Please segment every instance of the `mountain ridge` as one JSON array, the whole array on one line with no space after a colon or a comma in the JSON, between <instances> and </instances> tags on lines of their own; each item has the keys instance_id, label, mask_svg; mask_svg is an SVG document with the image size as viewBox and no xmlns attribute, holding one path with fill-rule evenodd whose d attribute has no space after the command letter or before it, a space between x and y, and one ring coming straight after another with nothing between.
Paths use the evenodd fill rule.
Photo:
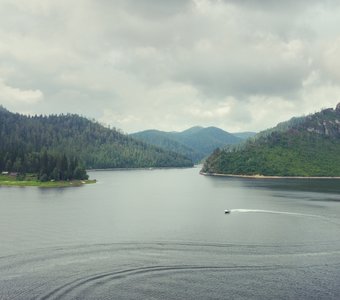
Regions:
<instances>
[{"instance_id":1,"label":"mountain ridge","mask_svg":"<svg viewBox=\"0 0 340 300\"><path fill-rule=\"evenodd\" d=\"M121 168L166 167L191 167L193 164L191 160L177 153L171 152L136 140L114 129L110 129L88 119L75 114L69 114L42 116L28 116L10 112L3 108L0 111L0 169L3 170L6 165L14 165L15 160L27 161L29 154L34 153L39 153L46 150L50 154L64 153L70 157L77 157L83 164L87 168Z\"/></svg>"},{"instance_id":2,"label":"mountain ridge","mask_svg":"<svg viewBox=\"0 0 340 300\"><path fill-rule=\"evenodd\" d=\"M280 123L276 126L270 129L261 132L243 144L233 149L221 150L215 151L206 161L201 172L241 175L287 176L309 176L313 177L324 176L340 176L340 158L338 154L340 151L340 104L338 104L335 109L331 108L324 109L319 112L303 117L293 118L288 121Z\"/></svg>"},{"instance_id":3,"label":"mountain ridge","mask_svg":"<svg viewBox=\"0 0 340 300\"><path fill-rule=\"evenodd\" d=\"M242 141L242 139L217 127L212 126L208 127L195 126L180 132L168 132L151 129L131 134L131 136L145 142L168 149L170 143L173 151L177 151L182 154L190 157L196 163L200 161L212 153L217 148L232 144L236 144ZM176 144L178 148L176 150Z\"/></svg>"}]
</instances>

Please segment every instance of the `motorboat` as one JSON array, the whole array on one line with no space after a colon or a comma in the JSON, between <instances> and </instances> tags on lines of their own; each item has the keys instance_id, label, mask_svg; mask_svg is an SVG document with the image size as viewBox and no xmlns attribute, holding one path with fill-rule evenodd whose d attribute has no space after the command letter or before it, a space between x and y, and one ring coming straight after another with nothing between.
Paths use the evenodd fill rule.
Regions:
<instances>
[{"instance_id":1,"label":"motorboat","mask_svg":"<svg viewBox=\"0 0 340 300\"><path fill-rule=\"evenodd\" d=\"M232 211L227 209L225 210L224 211L225 214L230 214L231 212Z\"/></svg>"}]
</instances>

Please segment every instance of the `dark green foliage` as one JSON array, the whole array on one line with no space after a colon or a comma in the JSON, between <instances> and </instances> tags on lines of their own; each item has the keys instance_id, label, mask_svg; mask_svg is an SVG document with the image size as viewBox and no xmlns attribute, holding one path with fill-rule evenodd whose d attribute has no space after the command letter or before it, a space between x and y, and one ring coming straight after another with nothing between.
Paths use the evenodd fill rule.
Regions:
<instances>
[{"instance_id":1,"label":"dark green foliage","mask_svg":"<svg viewBox=\"0 0 340 300\"><path fill-rule=\"evenodd\" d=\"M39 179L42 181L54 180L56 181L63 180L63 181L76 179L79 180L87 180L88 178L85 168L78 164L78 160L75 158L68 159L65 154L59 155L52 154L48 154L45 150L40 156L41 157L37 160L41 162L39 166L38 164L39 169L32 169L27 172L39 174Z\"/></svg>"},{"instance_id":2,"label":"dark green foliage","mask_svg":"<svg viewBox=\"0 0 340 300\"><path fill-rule=\"evenodd\" d=\"M39 165L39 172L40 176L46 175L48 179L63 180L78 177L84 177L84 167L89 168L166 167L177 167L192 166L190 159L178 154L160 149L135 140L113 129L106 128L99 124L77 115L26 116L9 112L5 109L0 107L0 171L13 171L20 172L33 169L30 167Z\"/></svg>"},{"instance_id":3,"label":"dark green foliage","mask_svg":"<svg viewBox=\"0 0 340 300\"><path fill-rule=\"evenodd\" d=\"M78 164L77 160L73 158L69 160L64 153L63 155L50 154L45 149L44 151L31 153L28 154L24 153L20 158L12 156L15 161L16 162L12 163L9 153L5 154L8 160L5 165L12 167L5 169L0 169L0 171L5 170L9 172L17 173L16 178L18 180L25 180L25 173L32 173L37 174L40 181L44 182L49 180L53 180L57 181L62 180L69 180L76 179L83 180L88 179L85 168Z\"/></svg>"},{"instance_id":4,"label":"dark green foliage","mask_svg":"<svg viewBox=\"0 0 340 300\"><path fill-rule=\"evenodd\" d=\"M266 131L237 149L222 150L217 150L208 158L203 167L202 172L228 174L245 175L287 176L340 176L340 132L339 128L340 113L333 110L326 110L311 116L300 118L295 118L293 122L289 124L286 121L285 125L289 125L284 129L280 126L275 130Z\"/></svg>"},{"instance_id":5,"label":"dark green foliage","mask_svg":"<svg viewBox=\"0 0 340 300\"><path fill-rule=\"evenodd\" d=\"M22 181L25 180L26 174L24 173L18 173L16 176L16 180L18 181Z\"/></svg>"},{"instance_id":6,"label":"dark green foliage","mask_svg":"<svg viewBox=\"0 0 340 300\"><path fill-rule=\"evenodd\" d=\"M43 173L40 177L39 175L39 179L41 182L45 182L48 181L48 175L45 173Z\"/></svg>"},{"instance_id":7,"label":"dark green foliage","mask_svg":"<svg viewBox=\"0 0 340 300\"><path fill-rule=\"evenodd\" d=\"M154 130L149 130L132 134L131 136L146 142L163 148L169 150L180 153L192 159L196 163L200 162L204 158L212 153L212 151L218 147L222 147L226 145L239 143L242 139L235 136L218 128L214 127L202 128L204 127L193 127L182 132L165 132Z\"/></svg>"}]
</instances>

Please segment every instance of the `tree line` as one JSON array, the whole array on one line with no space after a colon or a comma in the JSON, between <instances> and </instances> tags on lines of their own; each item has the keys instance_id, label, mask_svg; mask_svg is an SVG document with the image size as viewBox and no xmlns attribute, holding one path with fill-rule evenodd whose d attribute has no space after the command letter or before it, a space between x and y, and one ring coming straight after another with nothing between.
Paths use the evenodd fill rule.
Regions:
<instances>
[{"instance_id":1,"label":"tree line","mask_svg":"<svg viewBox=\"0 0 340 300\"><path fill-rule=\"evenodd\" d=\"M1 169L17 171L21 169L39 171L41 175L46 174L48 178L58 178L57 174L62 174L60 178L64 178L65 168L60 168L62 158L65 156L69 165L77 157L78 168L94 169L99 168L128 168L151 167L188 167L193 165L192 161L186 157L175 152L167 151L134 139L114 129L107 128L96 122L74 114L42 116L44 115L27 116L11 112L0 106L0 157ZM37 167L45 155L54 167L41 174L42 166ZM57 170L52 177L53 169ZM32 168L32 161L36 162Z\"/></svg>"},{"instance_id":2,"label":"tree line","mask_svg":"<svg viewBox=\"0 0 340 300\"><path fill-rule=\"evenodd\" d=\"M206 161L201 171L209 173L217 173L241 175L255 175L259 174L269 176L340 176L340 140L338 139L323 135L301 131L290 130L286 132L273 132L267 136L258 138L254 141L248 141L243 147L230 149L216 150Z\"/></svg>"},{"instance_id":3,"label":"tree line","mask_svg":"<svg viewBox=\"0 0 340 300\"><path fill-rule=\"evenodd\" d=\"M89 178L84 167L81 165L76 157L69 158L64 154L55 154L49 153L45 150L39 153L35 152L18 155L14 153L7 152L0 155L0 171L2 172L17 173L17 177L23 179L27 173L37 174L39 180L44 181L53 180L57 181L62 180L71 180L73 179L84 180Z\"/></svg>"}]
</instances>

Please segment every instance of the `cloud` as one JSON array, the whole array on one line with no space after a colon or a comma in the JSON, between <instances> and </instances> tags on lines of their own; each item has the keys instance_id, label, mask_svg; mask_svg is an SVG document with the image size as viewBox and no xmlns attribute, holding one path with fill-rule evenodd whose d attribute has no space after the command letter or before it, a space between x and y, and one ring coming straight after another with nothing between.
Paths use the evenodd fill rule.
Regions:
<instances>
[{"instance_id":1,"label":"cloud","mask_svg":"<svg viewBox=\"0 0 340 300\"><path fill-rule=\"evenodd\" d=\"M157 128L165 130L179 130L194 125L219 126L227 130L259 130L272 126L286 118L315 111L325 106L336 106L340 87L339 58L340 52L340 30L337 25L340 17L340 6L337 1L288 1L184 0L164 1L142 0L138 1L126 0L79 0L71 1L34 0L30 1L4 0L0 2L0 55L0 103L17 111L22 111L22 105L34 105L29 108L37 113L53 113L72 112L98 119L112 126L120 127L125 131L135 131L150 128Z\"/></svg>"},{"instance_id":2,"label":"cloud","mask_svg":"<svg viewBox=\"0 0 340 300\"><path fill-rule=\"evenodd\" d=\"M191 1L187 0L158 1L150 0L141 0L137 1L131 0L121 0L116 2L122 7L126 10L135 14L140 15L144 17L151 17L156 18L161 20L165 17L170 17L174 15L180 14L184 11L191 5Z\"/></svg>"},{"instance_id":3,"label":"cloud","mask_svg":"<svg viewBox=\"0 0 340 300\"><path fill-rule=\"evenodd\" d=\"M43 93L39 90L21 89L13 87L10 86L5 84L3 80L0 79L0 101L5 105L10 106L14 106L19 107L23 105L26 106L34 105L43 100Z\"/></svg>"}]
</instances>

